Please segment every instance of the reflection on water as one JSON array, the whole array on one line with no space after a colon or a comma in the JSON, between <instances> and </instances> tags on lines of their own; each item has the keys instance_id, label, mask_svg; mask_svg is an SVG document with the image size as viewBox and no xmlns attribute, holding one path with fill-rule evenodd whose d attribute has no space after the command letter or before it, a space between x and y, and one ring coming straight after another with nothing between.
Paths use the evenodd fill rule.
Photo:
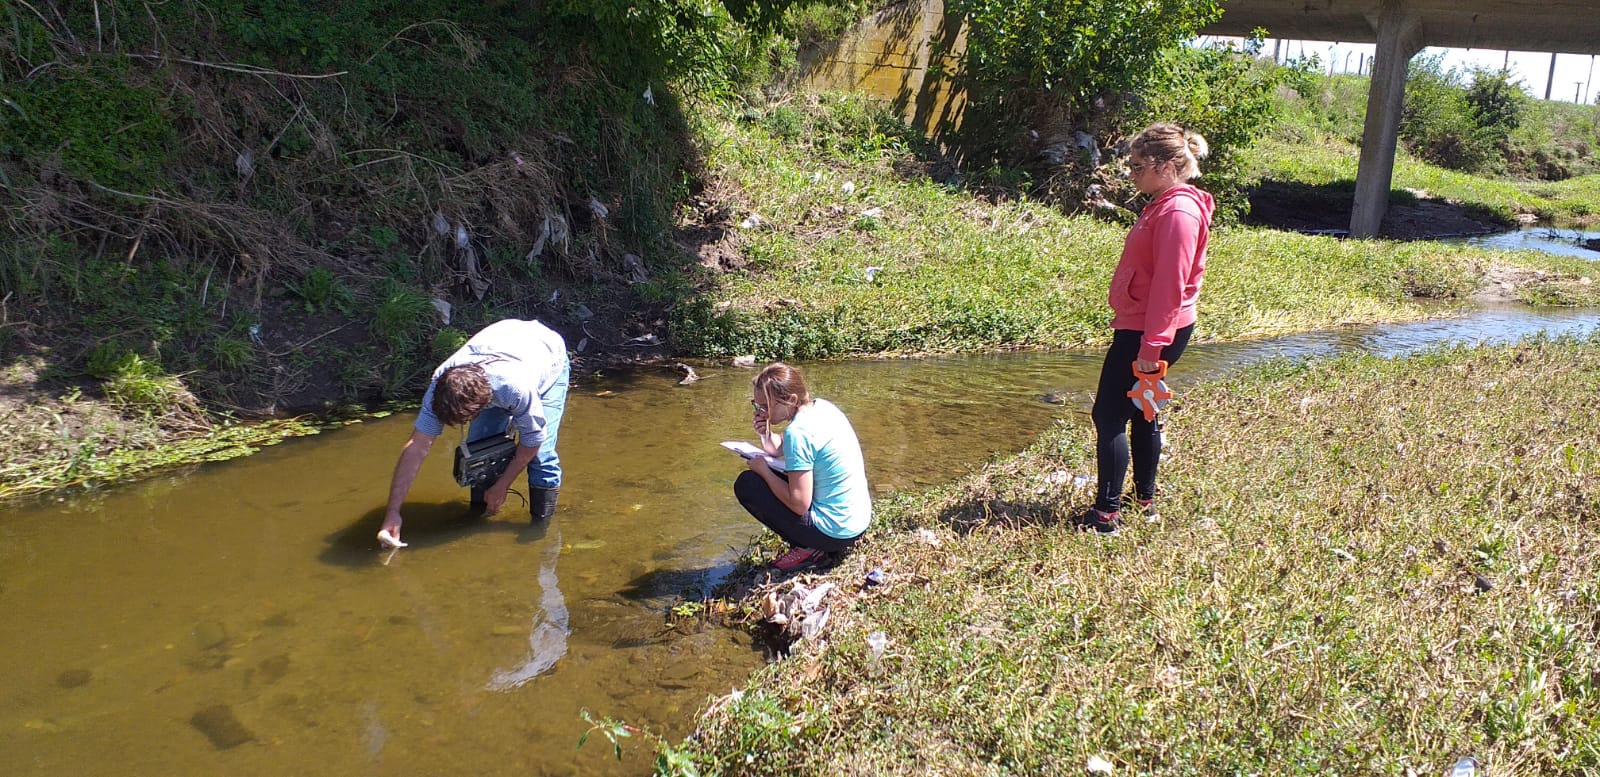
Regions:
<instances>
[{"instance_id":1,"label":"reflection on water","mask_svg":"<svg viewBox=\"0 0 1600 777\"><path fill-rule=\"evenodd\" d=\"M763 660L743 634L720 630L669 632L662 614L680 593L702 591L722 577L759 526L741 512L730 490L743 462L717 442L749 437L748 370L714 367L692 386L678 387L669 371L623 374L575 387L563 428L564 483L561 509L548 526L528 526L525 505L486 520L467 519L465 495L450 481L448 455L431 456L407 503L406 550L380 552L374 540L395 455L409 432L410 417L391 418L280 445L244 460L206 466L91 496L6 509L0 516L0 655L8 660L0 690L0 774L297 774L640 774L649 769L643 742L619 764L603 741L577 751L583 708L681 737L708 696L726 693ZM1022 446L1061 417L1082 424L1102 355L1093 352L808 364L813 387L845 410L860 433L874 490L906 489L944 481ZM1594 311L1540 314L1501 308L1461 319L1392 327L1350 328L1256 343L1192 346L1172 381L1176 390L1201 377L1274 356L1300 357L1356 350L1393 354L1448 340L1512 339L1532 331L1587 332L1597 324Z\"/></svg>"},{"instance_id":2,"label":"reflection on water","mask_svg":"<svg viewBox=\"0 0 1600 777\"><path fill-rule=\"evenodd\" d=\"M567 638L570 633L568 611L557 582L555 567L561 545L559 533L547 551L537 579L541 590L540 609L534 616L534 624L528 636L530 650L526 660L513 669L496 671L487 683L487 689L493 691L507 691L521 686L554 666L557 660L567 654Z\"/></svg>"},{"instance_id":3,"label":"reflection on water","mask_svg":"<svg viewBox=\"0 0 1600 777\"><path fill-rule=\"evenodd\" d=\"M1540 226L1517 229L1491 235L1446 239L1439 242L1464 244L1489 249L1514 250L1531 250L1592 260L1600 260L1600 232Z\"/></svg>"}]
</instances>

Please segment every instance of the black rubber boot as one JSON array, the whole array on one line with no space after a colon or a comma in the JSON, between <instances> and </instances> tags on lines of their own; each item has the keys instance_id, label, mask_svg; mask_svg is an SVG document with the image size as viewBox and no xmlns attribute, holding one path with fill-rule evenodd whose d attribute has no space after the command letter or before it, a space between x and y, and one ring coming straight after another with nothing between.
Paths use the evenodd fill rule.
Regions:
<instances>
[{"instance_id":1,"label":"black rubber boot","mask_svg":"<svg viewBox=\"0 0 1600 777\"><path fill-rule=\"evenodd\" d=\"M560 488L559 486L550 488L534 487L530 486L530 510L532 523L547 520L552 517L556 509Z\"/></svg>"},{"instance_id":2,"label":"black rubber boot","mask_svg":"<svg viewBox=\"0 0 1600 777\"><path fill-rule=\"evenodd\" d=\"M485 496L487 487L473 487L470 491L469 517L482 517L487 514L487 506Z\"/></svg>"}]
</instances>

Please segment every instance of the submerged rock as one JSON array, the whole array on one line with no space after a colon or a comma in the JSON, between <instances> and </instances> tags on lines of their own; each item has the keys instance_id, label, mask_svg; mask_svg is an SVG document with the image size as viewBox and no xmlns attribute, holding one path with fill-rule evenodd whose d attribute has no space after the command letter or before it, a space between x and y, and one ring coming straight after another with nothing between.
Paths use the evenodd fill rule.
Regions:
<instances>
[{"instance_id":1,"label":"submerged rock","mask_svg":"<svg viewBox=\"0 0 1600 777\"><path fill-rule=\"evenodd\" d=\"M225 704L218 704L198 710L191 718L190 723L210 740L214 747L219 750L227 750L255 739L255 735L236 718L230 706Z\"/></svg>"}]
</instances>

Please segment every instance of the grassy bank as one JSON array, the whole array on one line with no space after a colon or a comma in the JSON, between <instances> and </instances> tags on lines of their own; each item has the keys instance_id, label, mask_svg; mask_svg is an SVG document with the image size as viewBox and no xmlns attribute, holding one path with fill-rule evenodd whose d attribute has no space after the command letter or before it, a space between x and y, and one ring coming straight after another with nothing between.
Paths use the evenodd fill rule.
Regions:
<instances>
[{"instance_id":1,"label":"grassy bank","mask_svg":"<svg viewBox=\"0 0 1600 777\"><path fill-rule=\"evenodd\" d=\"M997 195L927 161L890 118L852 98L825 96L808 105L774 107L758 118L705 122L699 129L715 194L723 203L728 236L723 250L740 257L739 271L705 277L700 297L678 307L673 318L673 340L687 352L713 356L753 353L764 357L821 358L861 354L1069 347L1099 342L1107 336L1105 293L1127 227L1087 216L1068 217L1048 205ZM1447 314L1474 293L1492 267L1572 287L1573 296L1530 292L1527 299L1565 298L1579 305L1596 298L1579 280L1594 269L1586 262L1531 254L1510 256L1422 243L1356 242L1236 226L1217 228L1208 260L1204 336L1219 339L1249 338L1359 322L1395 321ZM1304 158L1308 166L1337 158L1338 148L1273 146L1264 151L1266 168ZM1492 189L1510 185L1472 178Z\"/></svg>"},{"instance_id":2,"label":"grassy bank","mask_svg":"<svg viewBox=\"0 0 1600 777\"><path fill-rule=\"evenodd\" d=\"M1472 103L1463 100L1473 78L1471 73L1443 71L1439 60L1422 57L1414 60L1393 180L1394 202L1406 204L1418 197L1438 199L1492 214L1507 222L1518 214L1533 214L1548 220L1591 220L1600 215L1600 160L1594 152L1600 141L1595 107L1531 99L1526 94L1510 101L1517 120L1502 133L1474 136L1461 122L1470 118ZM1248 170L1253 178L1325 189L1324 198L1338 199L1347 210L1355 178L1370 78L1345 74L1330 77L1312 76L1298 92L1280 91L1277 107L1279 121L1268 138L1249 155ZM1476 152L1487 156L1472 163L1468 158ZM1483 146L1470 154L1463 146ZM1442 164L1453 160L1453 169Z\"/></svg>"},{"instance_id":3,"label":"grassy bank","mask_svg":"<svg viewBox=\"0 0 1600 777\"><path fill-rule=\"evenodd\" d=\"M1277 363L1185 393L1170 420L1160 519L1108 537L1075 533L1063 519L1091 498L1065 475L1093 471L1092 433L1077 426L1058 428L1026 452L951 487L882 504L871 539L827 578L838 585L826 636L755 676L745 691L717 702L678 755L715 774L1081 774L1092 755L1113 763L1118 774L1438 774L1462 754L1476 755L1495 775L1575 773L1600 767L1600 653L1595 644L1600 457L1593 449L1600 421L1590 410L1600 363L1600 339L1441 351L1403 360L1351 356L1305 364ZM889 638L875 677L865 638L877 630ZM862 590L857 582L874 566L888 574L885 586Z\"/></svg>"},{"instance_id":4,"label":"grassy bank","mask_svg":"<svg viewBox=\"0 0 1600 777\"><path fill-rule=\"evenodd\" d=\"M1412 190L1395 196L1414 200L1417 193L1489 212L1509 222L1520 214L1533 214L1544 220L1579 220L1600 215L1600 175L1588 175L1558 182L1519 180L1478 176L1430 165L1401 152L1396 157L1392 187L1396 190ZM1314 134L1293 139L1279 137L1266 139L1252 155L1251 172L1255 177L1328 189L1347 198L1353 189L1360 154L1357 145L1330 134Z\"/></svg>"}]
</instances>

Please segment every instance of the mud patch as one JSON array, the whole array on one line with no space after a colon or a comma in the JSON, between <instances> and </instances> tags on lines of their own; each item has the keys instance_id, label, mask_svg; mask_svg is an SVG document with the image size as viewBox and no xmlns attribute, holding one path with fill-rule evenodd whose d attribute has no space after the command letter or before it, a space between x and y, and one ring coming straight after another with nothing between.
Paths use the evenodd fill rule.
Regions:
<instances>
[{"instance_id":1,"label":"mud patch","mask_svg":"<svg viewBox=\"0 0 1600 777\"><path fill-rule=\"evenodd\" d=\"M1531 282L1542 281L1548 277L1548 273L1520 268L1503 266L1490 266L1483 275L1482 286L1470 297L1473 301L1484 303L1503 303L1516 301L1518 288Z\"/></svg>"}]
</instances>

